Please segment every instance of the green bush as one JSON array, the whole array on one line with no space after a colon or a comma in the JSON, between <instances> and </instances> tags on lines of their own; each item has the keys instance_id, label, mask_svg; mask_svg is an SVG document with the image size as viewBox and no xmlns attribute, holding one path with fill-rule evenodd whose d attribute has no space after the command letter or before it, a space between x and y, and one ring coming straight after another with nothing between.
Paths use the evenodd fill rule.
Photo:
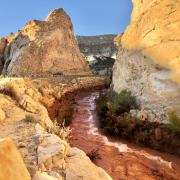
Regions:
<instances>
[{"instance_id":1,"label":"green bush","mask_svg":"<svg viewBox=\"0 0 180 180\"><path fill-rule=\"evenodd\" d=\"M96 100L97 110L100 117L105 118L107 117L107 113L114 115L120 115L127 112L128 114L131 109L137 109L138 107L136 100L136 97L132 95L130 91L123 90L119 94L113 91L110 92L105 95L100 95L99 99Z\"/></svg>"},{"instance_id":2,"label":"green bush","mask_svg":"<svg viewBox=\"0 0 180 180\"><path fill-rule=\"evenodd\" d=\"M109 110L116 115L118 115L122 114L126 112L128 112L132 109L136 109L138 107L136 101L136 97L132 95L130 91L129 91L124 90L119 93L121 94L115 93L117 92L110 93L109 97L108 106Z\"/></svg>"},{"instance_id":3,"label":"green bush","mask_svg":"<svg viewBox=\"0 0 180 180\"><path fill-rule=\"evenodd\" d=\"M169 124L167 125L169 129L170 129L174 132L180 132L180 116L179 118L175 111L171 111L169 114Z\"/></svg>"}]
</instances>

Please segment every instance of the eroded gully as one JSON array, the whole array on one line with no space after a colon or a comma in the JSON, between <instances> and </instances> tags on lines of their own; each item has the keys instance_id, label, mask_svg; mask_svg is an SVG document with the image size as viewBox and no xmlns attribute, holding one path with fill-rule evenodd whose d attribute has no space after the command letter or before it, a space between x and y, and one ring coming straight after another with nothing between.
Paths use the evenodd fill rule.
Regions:
<instances>
[{"instance_id":1,"label":"eroded gully","mask_svg":"<svg viewBox=\"0 0 180 180\"><path fill-rule=\"evenodd\" d=\"M133 180L167 180L180 179L180 159L177 157L168 154L162 153L132 144L118 138L108 137L104 135L103 131L99 128L98 123L96 111L95 99L99 96L99 91L92 92L84 92L78 93L75 97L75 110L73 115L72 128L72 132L70 142L71 145L79 148L88 153L95 149L99 149L99 153L102 159L95 160L95 164L105 169L114 180L122 180L126 179Z\"/></svg>"}]
</instances>

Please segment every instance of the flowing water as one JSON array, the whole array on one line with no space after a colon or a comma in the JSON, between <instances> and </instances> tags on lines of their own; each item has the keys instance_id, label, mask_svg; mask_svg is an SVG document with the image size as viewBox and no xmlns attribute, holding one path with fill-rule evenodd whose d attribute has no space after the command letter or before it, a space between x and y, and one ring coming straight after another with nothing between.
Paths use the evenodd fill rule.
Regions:
<instances>
[{"instance_id":1,"label":"flowing water","mask_svg":"<svg viewBox=\"0 0 180 180\"><path fill-rule=\"evenodd\" d=\"M121 138L107 137L99 127L98 122L96 110L95 99L99 96L99 92L98 91L94 92L85 92L79 93L75 98L75 111L73 115L72 128L72 137L70 141L71 145L79 148L83 150L87 153L91 152L93 150L99 149L99 153L102 159L97 159L94 163L99 166L106 170L112 177L115 180L127 179L132 180L156 180L167 179L171 180L176 179L180 179L180 159L177 157L163 153L158 152L147 148L138 146L120 139Z\"/></svg>"}]
</instances>

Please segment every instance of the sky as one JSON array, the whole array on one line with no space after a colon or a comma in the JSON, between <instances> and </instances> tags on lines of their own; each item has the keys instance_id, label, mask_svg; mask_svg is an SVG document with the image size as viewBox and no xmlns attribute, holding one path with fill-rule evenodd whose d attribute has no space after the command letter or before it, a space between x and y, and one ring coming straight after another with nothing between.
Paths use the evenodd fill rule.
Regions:
<instances>
[{"instance_id":1,"label":"sky","mask_svg":"<svg viewBox=\"0 0 180 180\"><path fill-rule=\"evenodd\" d=\"M4 37L8 35L12 32L17 32L18 30L23 28L26 23L33 19L42 20L47 16L49 12L56 8L60 7L64 9L68 14L71 18L74 28L75 34L80 35L88 35L111 34L117 34L123 32L129 23L132 9L132 5L131 0L2 0L0 7L0 37Z\"/></svg>"}]
</instances>

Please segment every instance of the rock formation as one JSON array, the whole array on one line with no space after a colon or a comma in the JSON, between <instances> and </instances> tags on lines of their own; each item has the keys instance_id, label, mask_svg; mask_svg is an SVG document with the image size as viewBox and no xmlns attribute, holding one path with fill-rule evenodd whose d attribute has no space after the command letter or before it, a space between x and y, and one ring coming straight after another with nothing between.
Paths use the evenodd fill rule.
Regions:
<instances>
[{"instance_id":1,"label":"rock formation","mask_svg":"<svg viewBox=\"0 0 180 180\"><path fill-rule=\"evenodd\" d=\"M111 74L113 65L116 58L117 48L114 44L114 37L115 39L116 35L100 35L98 36L77 36L78 43L82 54L84 55L86 60L88 61L93 73L103 75Z\"/></svg>"},{"instance_id":2,"label":"rock formation","mask_svg":"<svg viewBox=\"0 0 180 180\"><path fill-rule=\"evenodd\" d=\"M5 49L4 56L0 58L4 60L4 64L3 73L11 75L28 75L36 73L52 73L63 72L64 74L79 73L85 73L89 72L89 68L84 59L81 55L75 38L73 34L73 26L69 17L64 11L63 9L56 9L50 13L44 21L33 20L26 24L24 28L15 35L14 38L8 38L8 43ZM0 56L4 50L4 46L0 44Z\"/></svg>"},{"instance_id":3,"label":"rock formation","mask_svg":"<svg viewBox=\"0 0 180 180\"><path fill-rule=\"evenodd\" d=\"M131 91L137 98L141 107L142 113L147 112L150 120L154 121L155 120L162 121L166 122L168 112L172 110L180 111L180 87L168 78L170 73L167 69L162 69L159 65L155 64L152 60L138 51L134 51L125 49L126 48L119 47L119 51L117 57L113 70L113 87L116 92L120 92L125 89Z\"/></svg>"},{"instance_id":4,"label":"rock formation","mask_svg":"<svg viewBox=\"0 0 180 180\"><path fill-rule=\"evenodd\" d=\"M3 68L4 60L4 52L7 44L7 40L5 38L1 38L3 39L0 39L0 74Z\"/></svg>"},{"instance_id":5,"label":"rock formation","mask_svg":"<svg viewBox=\"0 0 180 180\"><path fill-rule=\"evenodd\" d=\"M127 28L122 38L122 45L129 49L136 49L141 50L147 55L152 58L154 62L168 69L172 70L172 76L173 80L180 83L180 1L176 0L145 0L141 1L133 0L134 9L131 18L131 23Z\"/></svg>"},{"instance_id":6,"label":"rock formation","mask_svg":"<svg viewBox=\"0 0 180 180\"><path fill-rule=\"evenodd\" d=\"M0 142L0 179L3 180L29 180L31 179L29 174L19 152L14 144L11 139L7 138L8 139L1 139Z\"/></svg>"},{"instance_id":7,"label":"rock formation","mask_svg":"<svg viewBox=\"0 0 180 180\"><path fill-rule=\"evenodd\" d=\"M180 111L180 86L176 82L180 81L177 79L180 68L179 60L180 54L179 44L180 32L180 25L178 19L180 19L180 5L179 1L160 0L148 1L150 0L138 1L133 0L134 8L132 15L131 23L126 30L123 36L120 36L115 39L116 44L120 45L117 60L114 67L113 82L114 89L117 93L124 89L127 89L137 96L143 112L147 110L150 120L166 121L168 117L167 115L170 110L175 110L178 114ZM172 71L174 83L171 78Z\"/></svg>"}]
</instances>

